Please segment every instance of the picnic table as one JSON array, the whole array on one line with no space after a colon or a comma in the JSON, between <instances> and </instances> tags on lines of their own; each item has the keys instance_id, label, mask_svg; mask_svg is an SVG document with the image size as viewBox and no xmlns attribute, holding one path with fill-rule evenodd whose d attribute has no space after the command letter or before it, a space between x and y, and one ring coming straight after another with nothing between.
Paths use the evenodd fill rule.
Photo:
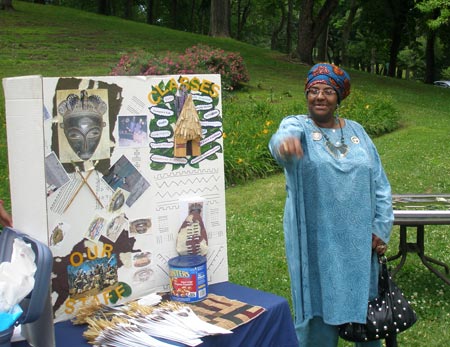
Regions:
<instances>
[{"instance_id":1,"label":"picnic table","mask_svg":"<svg viewBox=\"0 0 450 347\"><path fill-rule=\"evenodd\" d=\"M394 260L401 258L399 263L391 272L393 276L401 269L405 262L408 253L416 253L424 264L430 271L443 280L446 284L450 285L450 279L449 275L450 271L449 266L443 262L433 258L425 254L425 249L424 234L426 225L450 225L450 194L393 194L394 220L394 225L400 225L400 232L399 249L397 254L388 258L388 262ZM416 235L416 242L408 242L407 233L409 228L415 229Z\"/></svg>"}]
</instances>

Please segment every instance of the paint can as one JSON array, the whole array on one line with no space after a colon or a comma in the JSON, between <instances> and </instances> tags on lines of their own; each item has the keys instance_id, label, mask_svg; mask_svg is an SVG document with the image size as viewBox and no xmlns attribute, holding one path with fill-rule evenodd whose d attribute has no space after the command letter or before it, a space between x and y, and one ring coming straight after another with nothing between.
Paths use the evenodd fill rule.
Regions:
<instances>
[{"instance_id":1,"label":"paint can","mask_svg":"<svg viewBox=\"0 0 450 347\"><path fill-rule=\"evenodd\" d=\"M188 303L200 301L206 298L208 294L208 285L207 274L206 257L199 255L183 255L170 259L169 262L170 296L173 301L188 302Z\"/></svg>"}]
</instances>

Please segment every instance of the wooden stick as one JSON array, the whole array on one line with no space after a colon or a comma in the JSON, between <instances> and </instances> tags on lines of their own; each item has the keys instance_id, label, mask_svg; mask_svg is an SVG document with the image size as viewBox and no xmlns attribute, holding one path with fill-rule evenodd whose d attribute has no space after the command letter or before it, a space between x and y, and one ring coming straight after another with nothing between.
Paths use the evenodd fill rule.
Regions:
<instances>
[{"instance_id":1,"label":"wooden stick","mask_svg":"<svg viewBox=\"0 0 450 347\"><path fill-rule=\"evenodd\" d=\"M90 175L94 170L92 169L88 174L86 178L85 178L79 170L76 170L82 179L83 180L83 184L86 184L91 192L94 196L96 200L100 205L103 209L104 207L102 203L96 194L96 193L89 184L88 181L87 181Z\"/></svg>"},{"instance_id":2,"label":"wooden stick","mask_svg":"<svg viewBox=\"0 0 450 347\"><path fill-rule=\"evenodd\" d=\"M67 205L64 210L63 213L65 213L70 206L71 204L74 200L77 195L85 183L84 180L85 182L84 178L83 180L72 197ZM86 180L87 180L93 171L93 170L89 172L86 178ZM77 171L78 173L78 170Z\"/></svg>"}]
</instances>

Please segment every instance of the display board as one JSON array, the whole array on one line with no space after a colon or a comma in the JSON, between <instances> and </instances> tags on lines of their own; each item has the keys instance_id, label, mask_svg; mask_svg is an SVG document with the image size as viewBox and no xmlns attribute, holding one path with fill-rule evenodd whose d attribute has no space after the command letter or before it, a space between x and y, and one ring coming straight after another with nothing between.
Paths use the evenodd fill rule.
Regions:
<instances>
[{"instance_id":1,"label":"display board","mask_svg":"<svg viewBox=\"0 0 450 347\"><path fill-rule=\"evenodd\" d=\"M204 254L207 258L207 270L209 284L228 280L222 128L222 111L220 75L170 75L166 76L122 76L54 78L27 76L4 79L12 211L15 227L49 245L54 257L52 280L52 301L56 322L71 318L80 307L95 302L111 305L134 299L149 293L169 290L168 260L180 254Z\"/></svg>"}]
</instances>

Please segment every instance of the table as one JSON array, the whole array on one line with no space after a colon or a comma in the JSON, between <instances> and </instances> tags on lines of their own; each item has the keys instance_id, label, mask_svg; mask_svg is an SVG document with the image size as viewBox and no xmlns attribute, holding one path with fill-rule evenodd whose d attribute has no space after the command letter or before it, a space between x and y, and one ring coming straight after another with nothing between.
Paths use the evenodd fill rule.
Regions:
<instances>
[{"instance_id":1,"label":"table","mask_svg":"<svg viewBox=\"0 0 450 347\"><path fill-rule=\"evenodd\" d=\"M258 317L247 323L234 329L233 334L214 336L210 336L203 338L202 347L298 347L298 343L288 302L285 298L273 294L260 291L228 282L214 284L209 286L210 293L224 296L250 304L264 307L266 311ZM72 325L70 321L55 323L55 329L56 347L91 347L84 338L82 334L86 327ZM13 343L11 347L29 347L28 343L23 341Z\"/></svg>"},{"instance_id":2,"label":"table","mask_svg":"<svg viewBox=\"0 0 450 347\"><path fill-rule=\"evenodd\" d=\"M388 262L400 258L401 258L399 263L392 272L393 276L401 269L405 262L408 253L416 253L424 264L430 271L443 280L446 284L450 285L450 278L448 277L450 270L448 265L425 254L424 231L426 225L450 225L450 194L393 194L394 210L394 225L400 225L400 235L399 250L397 254L388 258ZM407 234L408 228L416 228L416 242L407 242ZM448 205L448 209L435 209L431 210L426 208L436 208L436 205ZM396 209L396 204L408 208L406 209ZM443 268L444 272L436 268L434 264Z\"/></svg>"}]
</instances>

